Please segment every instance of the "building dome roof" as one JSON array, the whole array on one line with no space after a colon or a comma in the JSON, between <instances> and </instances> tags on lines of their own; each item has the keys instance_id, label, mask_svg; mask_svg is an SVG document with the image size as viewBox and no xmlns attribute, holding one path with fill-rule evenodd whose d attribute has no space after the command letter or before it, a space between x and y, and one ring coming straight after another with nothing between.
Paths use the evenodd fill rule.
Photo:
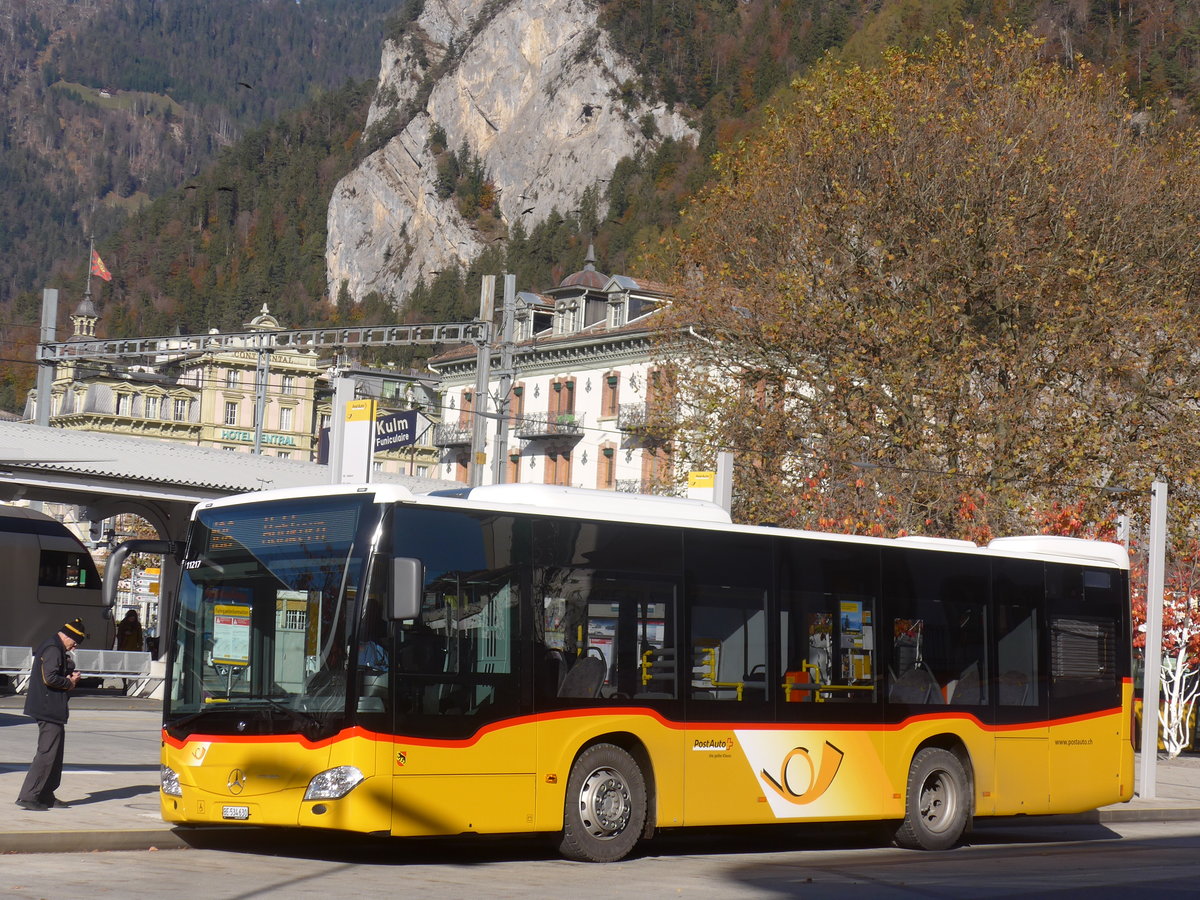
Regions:
<instances>
[{"instance_id":1,"label":"building dome roof","mask_svg":"<svg viewBox=\"0 0 1200 900\"><path fill-rule=\"evenodd\" d=\"M595 258L593 246L589 244L584 268L564 278L560 283L559 287L579 287L598 290L604 288L608 280L607 276L597 271L595 267Z\"/></svg>"},{"instance_id":2,"label":"building dome roof","mask_svg":"<svg viewBox=\"0 0 1200 900\"><path fill-rule=\"evenodd\" d=\"M248 329L259 331L268 330L282 330L280 324L276 318L269 313L268 305L264 302L260 315L255 318L245 325Z\"/></svg>"}]
</instances>

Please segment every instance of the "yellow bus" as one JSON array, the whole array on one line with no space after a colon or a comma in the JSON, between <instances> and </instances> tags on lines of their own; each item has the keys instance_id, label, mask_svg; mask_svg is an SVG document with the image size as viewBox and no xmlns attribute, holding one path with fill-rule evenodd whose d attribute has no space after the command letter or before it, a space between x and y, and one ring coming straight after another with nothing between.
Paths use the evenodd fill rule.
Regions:
<instances>
[{"instance_id":1,"label":"yellow bus","mask_svg":"<svg viewBox=\"0 0 1200 900\"><path fill-rule=\"evenodd\" d=\"M998 539L989 544L914 538L888 540L733 525L724 510L706 502L536 485L497 485L415 496L397 486L371 485L267 492L200 504L195 512L168 641L171 651L163 731L161 806L166 821L190 825L290 826L400 836L546 832L570 859L618 861L661 828L866 820L890 821L900 846L936 850L957 845L974 817L1080 811L1131 798L1134 784L1128 555L1119 545L1043 536Z\"/></svg>"}]
</instances>

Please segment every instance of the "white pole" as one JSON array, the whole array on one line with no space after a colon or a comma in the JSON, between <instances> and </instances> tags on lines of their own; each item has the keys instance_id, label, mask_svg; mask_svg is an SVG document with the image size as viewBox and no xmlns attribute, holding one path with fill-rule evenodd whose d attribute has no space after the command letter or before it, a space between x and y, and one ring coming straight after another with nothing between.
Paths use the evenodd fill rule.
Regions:
<instances>
[{"instance_id":1,"label":"white pole","mask_svg":"<svg viewBox=\"0 0 1200 900\"><path fill-rule=\"evenodd\" d=\"M717 453L716 464L716 472L714 490L714 501L729 513L732 509L733 471L733 453L726 451L722 451Z\"/></svg>"},{"instance_id":2,"label":"white pole","mask_svg":"<svg viewBox=\"0 0 1200 900\"><path fill-rule=\"evenodd\" d=\"M1142 726L1139 797L1150 800L1156 797L1156 771L1159 719L1160 677L1162 650L1163 595L1165 579L1166 533L1168 486L1165 481L1157 480L1152 484L1146 603L1145 644L1144 652Z\"/></svg>"},{"instance_id":3,"label":"white pole","mask_svg":"<svg viewBox=\"0 0 1200 900\"><path fill-rule=\"evenodd\" d=\"M490 380L491 343L480 342L477 353L477 373L473 408L471 454L468 470L470 487L482 485L486 468L487 414L487 397ZM495 275L483 275L482 280L479 320L491 325L494 312Z\"/></svg>"},{"instance_id":4,"label":"white pole","mask_svg":"<svg viewBox=\"0 0 1200 900\"><path fill-rule=\"evenodd\" d=\"M355 397L357 384L354 379L338 371L334 379L334 392L330 425L328 460L330 472L330 482L335 485L343 482L344 442L346 407Z\"/></svg>"}]
</instances>

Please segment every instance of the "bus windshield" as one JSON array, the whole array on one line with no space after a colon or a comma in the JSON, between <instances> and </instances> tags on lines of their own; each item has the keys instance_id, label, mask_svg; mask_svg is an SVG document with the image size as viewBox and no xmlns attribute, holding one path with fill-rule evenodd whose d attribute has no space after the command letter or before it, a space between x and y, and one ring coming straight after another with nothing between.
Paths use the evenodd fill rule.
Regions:
<instances>
[{"instance_id":1,"label":"bus windshield","mask_svg":"<svg viewBox=\"0 0 1200 900\"><path fill-rule=\"evenodd\" d=\"M256 733L299 732L314 736L339 723L345 711L347 670L352 663L348 649L356 599L378 523L378 511L368 494L201 510L193 523L180 588L174 634L174 649L165 723L181 728L202 717L204 730L222 734L226 726Z\"/></svg>"}]
</instances>

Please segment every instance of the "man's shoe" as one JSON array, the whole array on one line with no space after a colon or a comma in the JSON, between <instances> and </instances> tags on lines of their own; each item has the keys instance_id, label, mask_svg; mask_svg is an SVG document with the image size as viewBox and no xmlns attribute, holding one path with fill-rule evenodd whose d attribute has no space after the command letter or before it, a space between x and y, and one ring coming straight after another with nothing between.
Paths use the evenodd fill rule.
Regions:
<instances>
[{"instance_id":1,"label":"man's shoe","mask_svg":"<svg viewBox=\"0 0 1200 900\"><path fill-rule=\"evenodd\" d=\"M51 797L51 799L44 804L48 808L70 808L71 805L55 797Z\"/></svg>"},{"instance_id":2,"label":"man's shoe","mask_svg":"<svg viewBox=\"0 0 1200 900\"><path fill-rule=\"evenodd\" d=\"M46 811L51 807L36 801L27 801L19 800L15 804L22 808L31 811Z\"/></svg>"}]
</instances>

